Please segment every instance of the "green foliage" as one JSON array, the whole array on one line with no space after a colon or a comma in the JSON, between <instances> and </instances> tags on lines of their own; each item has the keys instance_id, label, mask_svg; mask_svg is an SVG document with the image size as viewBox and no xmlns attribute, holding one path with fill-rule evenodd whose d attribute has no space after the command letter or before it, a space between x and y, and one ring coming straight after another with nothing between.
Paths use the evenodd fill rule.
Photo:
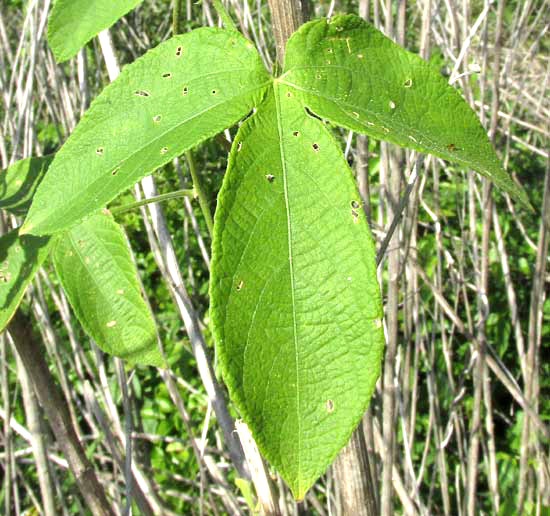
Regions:
<instances>
[{"instance_id":1,"label":"green foliage","mask_svg":"<svg viewBox=\"0 0 550 516\"><path fill-rule=\"evenodd\" d=\"M275 82L273 90L259 107L256 114L244 123L234 141L227 174L218 199L213 247L211 290L211 310L224 376L232 397L252 431L261 450L287 481L296 497L300 499L344 445L366 408L378 377L383 346L382 309L375 268L375 252L351 173L338 145L322 122L306 114L303 104L288 94L288 88Z\"/></svg>"},{"instance_id":2,"label":"green foliage","mask_svg":"<svg viewBox=\"0 0 550 516\"><path fill-rule=\"evenodd\" d=\"M142 297L131 253L125 234L108 213L102 213L90 217L82 223L56 238L53 250L53 260L60 280L74 310L84 329L94 338L101 349L124 359L131 365L138 363L162 366L163 360L157 345L157 337L155 325L151 314Z\"/></svg>"},{"instance_id":3,"label":"green foliage","mask_svg":"<svg viewBox=\"0 0 550 516\"><path fill-rule=\"evenodd\" d=\"M0 237L0 332L4 329L17 309L27 287L34 275L47 257L50 247L51 241L50 237L37 237L29 235L19 236L18 230L14 230Z\"/></svg>"},{"instance_id":4,"label":"green foliage","mask_svg":"<svg viewBox=\"0 0 550 516\"><path fill-rule=\"evenodd\" d=\"M420 57L404 50L356 15L332 17L330 21L318 20L306 24L290 38L287 47L284 72L280 79L313 111L319 116L355 131L452 161L481 173L518 200L528 209L532 209L524 191L514 183L501 165L476 115L453 87Z\"/></svg>"},{"instance_id":5,"label":"green foliage","mask_svg":"<svg viewBox=\"0 0 550 516\"><path fill-rule=\"evenodd\" d=\"M53 159L53 155L39 157L32 157L17 161L10 166L5 170L0 172L0 209L5 209L17 216L25 215L30 205L35 191Z\"/></svg>"},{"instance_id":6,"label":"green foliage","mask_svg":"<svg viewBox=\"0 0 550 516\"><path fill-rule=\"evenodd\" d=\"M97 209L102 207L141 178L193 146L233 124L249 112L260 98L268 78L257 53L250 43L237 33L214 28L203 28L168 40L123 69L119 77L99 95L55 158L45 179L38 190L22 231L37 234L46 234L66 229Z\"/></svg>"},{"instance_id":7,"label":"green foliage","mask_svg":"<svg viewBox=\"0 0 550 516\"><path fill-rule=\"evenodd\" d=\"M30 235L19 235L19 230L14 230L0 237L0 332L4 329L17 309L28 285L48 255L51 245L51 241L49 237L38 238ZM53 156L26 158L16 162L4 170L0 171L0 208L8 211L14 215L22 215L26 214L34 193L48 168Z\"/></svg>"},{"instance_id":8,"label":"green foliage","mask_svg":"<svg viewBox=\"0 0 550 516\"><path fill-rule=\"evenodd\" d=\"M0 238L0 330L5 328L17 308L28 285L48 255L51 248L55 248L54 258L63 284L77 316L86 330L105 351L127 359L129 363L140 363L160 366L164 364L158 349L156 330L152 316L141 295L134 264L126 238L122 230L110 217L97 215L78 225L69 232L64 232L55 238L20 235L17 229ZM45 156L24 159L14 163L0 175L2 186L0 198L0 207L18 215L26 213L36 188L46 173L54 156Z\"/></svg>"},{"instance_id":9,"label":"green foliage","mask_svg":"<svg viewBox=\"0 0 550 516\"><path fill-rule=\"evenodd\" d=\"M225 379L233 399L252 430L262 452L280 472L299 500L333 459L351 433L366 408L379 373L379 363L382 352L381 307L374 264L374 252L347 165L329 132L310 112L354 130L460 162L483 172L529 207L524 192L513 184L501 166L474 113L453 89L421 59L403 50L356 16L346 16L307 23L288 42L283 74L273 82L273 91L243 125L234 142L226 178L218 200L213 247L211 293L213 322Z\"/></svg>"},{"instance_id":10,"label":"green foliage","mask_svg":"<svg viewBox=\"0 0 550 516\"><path fill-rule=\"evenodd\" d=\"M85 44L102 30L109 27L121 17L138 5L143 0L56 0L53 7L48 23L48 41L57 62L62 62L74 56Z\"/></svg>"},{"instance_id":11,"label":"green foliage","mask_svg":"<svg viewBox=\"0 0 550 516\"><path fill-rule=\"evenodd\" d=\"M143 176L211 136L239 121L255 107L257 111L242 124L234 143L217 210L214 234L211 291L213 322L223 373L232 397L262 450L289 484L296 497L301 499L346 441L366 408L378 377L383 346L382 313L372 243L350 170L323 119L338 125L454 161L486 176L529 208L526 194L505 174L478 120L459 94L425 62L396 45L355 15L309 22L290 38L282 76L270 79L251 43L234 31L204 28L170 39L125 68L119 78L100 94L55 158L35 197L21 233L47 234L74 229L58 238L55 250L56 267L83 326L109 350L138 362L151 360L139 354L140 344L121 351L116 342L127 341L122 320L135 324L135 314L128 314L128 305L141 301L137 284L131 282L128 256L115 279L112 265L124 244L122 234L110 219L98 214L75 227L82 219L97 211ZM131 290L135 295L122 309L117 291ZM112 233L117 245L109 249ZM151 334L145 330L148 351ZM81 253L79 238L87 251Z\"/></svg>"}]
</instances>

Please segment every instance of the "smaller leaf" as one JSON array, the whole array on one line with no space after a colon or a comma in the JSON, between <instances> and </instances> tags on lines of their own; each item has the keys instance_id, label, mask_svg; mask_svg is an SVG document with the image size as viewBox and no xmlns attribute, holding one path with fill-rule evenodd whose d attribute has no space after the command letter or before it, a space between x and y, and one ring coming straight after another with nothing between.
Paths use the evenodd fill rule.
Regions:
<instances>
[{"instance_id":1,"label":"smaller leaf","mask_svg":"<svg viewBox=\"0 0 550 516\"><path fill-rule=\"evenodd\" d=\"M102 30L111 26L121 17L138 5L143 0L57 0L54 4L48 23L48 41L57 62L62 62L72 57L92 38Z\"/></svg>"},{"instance_id":2,"label":"smaller leaf","mask_svg":"<svg viewBox=\"0 0 550 516\"><path fill-rule=\"evenodd\" d=\"M74 311L86 332L92 337L103 351L127 360L130 364L163 365L163 360L157 345L157 336L155 324L151 314L141 295L137 274L125 234L109 213L94 214L85 221L57 238L53 250L53 257L56 270Z\"/></svg>"},{"instance_id":3,"label":"smaller leaf","mask_svg":"<svg viewBox=\"0 0 550 516\"><path fill-rule=\"evenodd\" d=\"M19 236L17 229L0 237L0 332L6 327L17 308L29 283L38 269L46 258L50 249L51 241L49 237L37 237L29 235Z\"/></svg>"},{"instance_id":4,"label":"smaller leaf","mask_svg":"<svg viewBox=\"0 0 550 516\"><path fill-rule=\"evenodd\" d=\"M0 171L0 208L6 209L16 216L22 216L26 214L31 202L35 191L42 179L55 155L51 155L36 157L32 157L17 161L4 170Z\"/></svg>"}]
</instances>

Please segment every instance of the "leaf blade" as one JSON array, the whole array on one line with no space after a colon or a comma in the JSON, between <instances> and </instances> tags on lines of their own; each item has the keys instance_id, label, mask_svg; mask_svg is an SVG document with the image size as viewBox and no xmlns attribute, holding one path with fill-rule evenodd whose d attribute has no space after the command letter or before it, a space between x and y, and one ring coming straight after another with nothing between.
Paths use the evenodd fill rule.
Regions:
<instances>
[{"instance_id":1,"label":"leaf blade","mask_svg":"<svg viewBox=\"0 0 550 516\"><path fill-rule=\"evenodd\" d=\"M123 69L119 77L105 89L93 103L65 144L57 154L44 180L38 189L22 231L35 234L46 234L66 229L97 209L103 207L118 194L155 169L163 165L186 150L232 125L248 113L261 97L269 78L258 54L250 42L237 33L214 28L202 28L166 41Z\"/></svg>"},{"instance_id":2,"label":"leaf blade","mask_svg":"<svg viewBox=\"0 0 550 516\"><path fill-rule=\"evenodd\" d=\"M27 287L37 271L47 257L52 243L50 237L37 237L29 235L19 236L17 228L0 237L0 332L6 327L20 303Z\"/></svg>"},{"instance_id":3,"label":"leaf blade","mask_svg":"<svg viewBox=\"0 0 550 516\"><path fill-rule=\"evenodd\" d=\"M131 365L138 364L163 366L163 359L158 349L156 327L151 314L141 295L137 274L128 243L123 230L107 212L91 216L82 223L56 238L52 254L56 271L71 304L83 328L97 343L101 350L127 360Z\"/></svg>"},{"instance_id":4,"label":"leaf blade","mask_svg":"<svg viewBox=\"0 0 550 516\"><path fill-rule=\"evenodd\" d=\"M288 40L284 72L281 81L295 88L295 94L301 96L305 104L318 115L334 123L365 134L422 152L427 152L470 168L487 177L528 209L532 209L525 191L515 183L502 167L490 142L476 115L458 93L442 76L420 57L405 50L359 17L349 15L332 17L329 24L326 20L317 20L304 25Z\"/></svg>"},{"instance_id":5,"label":"leaf blade","mask_svg":"<svg viewBox=\"0 0 550 516\"><path fill-rule=\"evenodd\" d=\"M43 178L55 155L51 154L45 156L25 158L14 163L4 170L0 171L0 208L9 211L17 216L25 215L32 201L33 196L38 186Z\"/></svg>"},{"instance_id":6,"label":"leaf blade","mask_svg":"<svg viewBox=\"0 0 550 516\"><path fill-rule=\"evenodd\" d=\"M65 61L75 55L85 44L102 30L111 26L121 17L140 4L143 0L119 0L115 2L111 0L57 0L54 4L48 22L48 42L58 63Z\"/></svg>"},{"instance_id":7,"label":"leaf blade","mask_svg":"<svg viewBox=\"0 0 550 516\"><path fill-rule=\"evenodd\" d=\"M297 100L286 96L290 89L276 86L274 92L242 126L235 140L226 177L218 199L212 257L211 314L223 373L232 397L252 432L261 451L279 471L297 498L301 499L346 442L369 402L379 371L383 342L381 324L382 310L374 262L374 248L349 169L336 142L318 120L309 117ZM351 384L358 385L351 396Z\"/></svg>"}]
</instances>

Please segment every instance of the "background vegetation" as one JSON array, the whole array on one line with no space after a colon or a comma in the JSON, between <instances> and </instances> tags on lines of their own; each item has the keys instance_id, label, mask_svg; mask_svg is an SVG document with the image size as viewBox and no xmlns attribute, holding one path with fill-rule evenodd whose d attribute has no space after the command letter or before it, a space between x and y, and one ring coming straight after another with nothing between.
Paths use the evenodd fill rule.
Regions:
<instances>
[{"instance_id":1,"label":"background vegetation","mask_svg":"<svg viewBox=\"0 0 550 516\"><path fill-rule=\"evenodd\" d=\"M383 464L393 467L393 507L397 514L550 514L550 346L550 301L545 298L550 278L548 247L550 224L550 3L544 0L366 0L304 3L311 18L339 13L359 13L399 43L431 61L460 90L485 125L501 159L515 179L523 185L538 215L527 214L473 173L428 156L417 162L404 150L341 130L339 138L356 175L375 239L380 246L404 196L406 209L378 271L388 315L397 321L397 333L388 332L387 364L363 425L372 476L381 485ZM143 366L126 372L117 360L102 354L77 324L49 261L29 288L20 310L31 322L36 353L44 355L63 392L73 424L117 513L148 513L134 501L142 496L151 514L249 514L255 504L235 483L236 476L196 367L196 359L182 320L187 312L196 317L215 364L208 310L209 236L197 202L178 199L118 216L126 228L171 367L165 372ZM172 35L172 4L167 0L147 0L65 64L56 66L44 36L50 0L3 0L0 11L0 168L20 158L56 152L91 101L110 80L106 64L126 64ZM87 514L83 499L47 423L49 415L38 405L29 379L7 332L0 336L2 502L6 514ZM299 506L279 479L275 480L282 514L337 514L342 511L342 471L329 469ZM258 46L268 68L276 58L267 2L230 0L226 3L240 30ZM213 212L226 165L227 145L235 134L235 127L192 152ZM122 205L140 197L192 187L186 161L181 157L115 202ZM210 3L186 1L181 14L182 30L219 23ZM169 268L178 266L190 303L183 309ZM398 297L388 296L388 261L398 273ZM2 234L21 222L2 212L0 222ZM395 447L388 455L386 427L391 429ZM383 392L391 394L392 404L383 407ZM176 260L170 261L168 246L173 246ZM169 235L157 230L165 222Z\"/></svg>"}]
</instances>

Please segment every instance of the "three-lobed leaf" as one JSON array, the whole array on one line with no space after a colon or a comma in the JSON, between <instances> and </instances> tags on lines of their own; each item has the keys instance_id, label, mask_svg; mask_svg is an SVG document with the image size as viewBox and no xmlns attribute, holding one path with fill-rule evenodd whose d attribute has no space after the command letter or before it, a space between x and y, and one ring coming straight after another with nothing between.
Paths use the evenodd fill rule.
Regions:
<instances>
[{"instance_id":1,"label":"three-lobed leaf","mask_svg":"<svg viewBox=\"0 0 550 516\"><path fill-rule=\"evenodd\" d=\"M65 229L104 205L144 175L204 139L235 123L255 105L258 111L243 123L234 143L216 214L211 287L213 325L224 375L232 396L264 454L278 468L298 499L331 462L362 416L378 376L383 344L381 304L374 263L374 249L347 163L324 124L308 112L353 130L460 163L485 175L529 208L526 195L503 171L480 123L459 94L425 62L401 48L354 15L307 23L289 39L283 75L271 81L250 43L236 33L204 28L167 41L126 68L118 79L101 94L57 156L33 203L24 231L42 234Z\"/></svg>"},{"instance_id":2,"label":"three-lobed leaf","mask_svg":"<svg viewBox=\"0 0 550 516\"><path fill-rule=\"evenodd\" d=\"M250 42L237 33L215 28L202 28L189 33L171 38L123 69L119 77L100 94L56 156L46 176L37 191L22 232L37 234L47 234L66 229L107 203L138 180L193 146L234 124L245 115L258 103L269 80L260 58Z\"/></svg>"},{"instance_id":3,"label":"three-lobed leaf","mask_svg":"<svg viewBox=\"0 0 550 516\"><path fill-rule=\"evenodd\" d=\"M37 271L47 257L51 247L51 237L38 237L30 235L20 235L16 229L0 237L0 332L4 329L11 319L21 301L27 287Z\"/></svg>"},{"instance_id":4,"label":"three-lobed leaf","mask_svg":"<svg viewBox=\"0 0 550 516\"><path fill-rule=\"evenodd\" d=\"M142 297L133 258L125 234L109 213L101 213L90 216L87 220L68 231L55 237L55 242L52 253L54 264L62 285L75 312L84 329L96 342L102 350L124 359L130 364L144 364L162 366L163 360L158 347L156 327L149 309Z\"/></svg>"},{"instance_id":5,"label":"three-lobed leaf","mask_svg":"<svg viewBox=\"0 0 550 516\"><path fill-rule=\"evenodd\" d=\"M316 114L338 125L384 140L446 159L472 169L487 177L528 209L532 210L524 190L514 182L502 167L490 142L476 115L455 89L429 64L420 57L405 50L359 17L349 15L332 17L330 21L318 20L303 25L290 39L287 46L284 70L280 79Z\"/></svg>"},{"instance_id":6,"label":"three-lobed leaf","mask_svg":"<svg viewBox=\"0 0 550 516\"><path fill-rule=\"evenodd\" d=\"M55 0L48 22L48 41L57 62L62 62L72 57L92 38L102 30L109 27L121 17L137 6L143 0Z\"/></svg>"},{"instance_id":7,"label":"three-lobed leaf","mask_svg":"<svg viewBox=\"0 0 550 516\"><path fill-rule=\"evenodd\" d=\"M382 308L376 274L374 248L351 172L338 145L322 122L306 114L303 104L294 97L290 89L276 81L273 89L254 115L243 123L233 145L227 174L219 195L215 221L211 286L211 311L223 374L231 395L252 431L260 449L281 474L297 498L301 499L346 442L367 406L378 377L383 347Z\"/></svg>"}]
</instances>

